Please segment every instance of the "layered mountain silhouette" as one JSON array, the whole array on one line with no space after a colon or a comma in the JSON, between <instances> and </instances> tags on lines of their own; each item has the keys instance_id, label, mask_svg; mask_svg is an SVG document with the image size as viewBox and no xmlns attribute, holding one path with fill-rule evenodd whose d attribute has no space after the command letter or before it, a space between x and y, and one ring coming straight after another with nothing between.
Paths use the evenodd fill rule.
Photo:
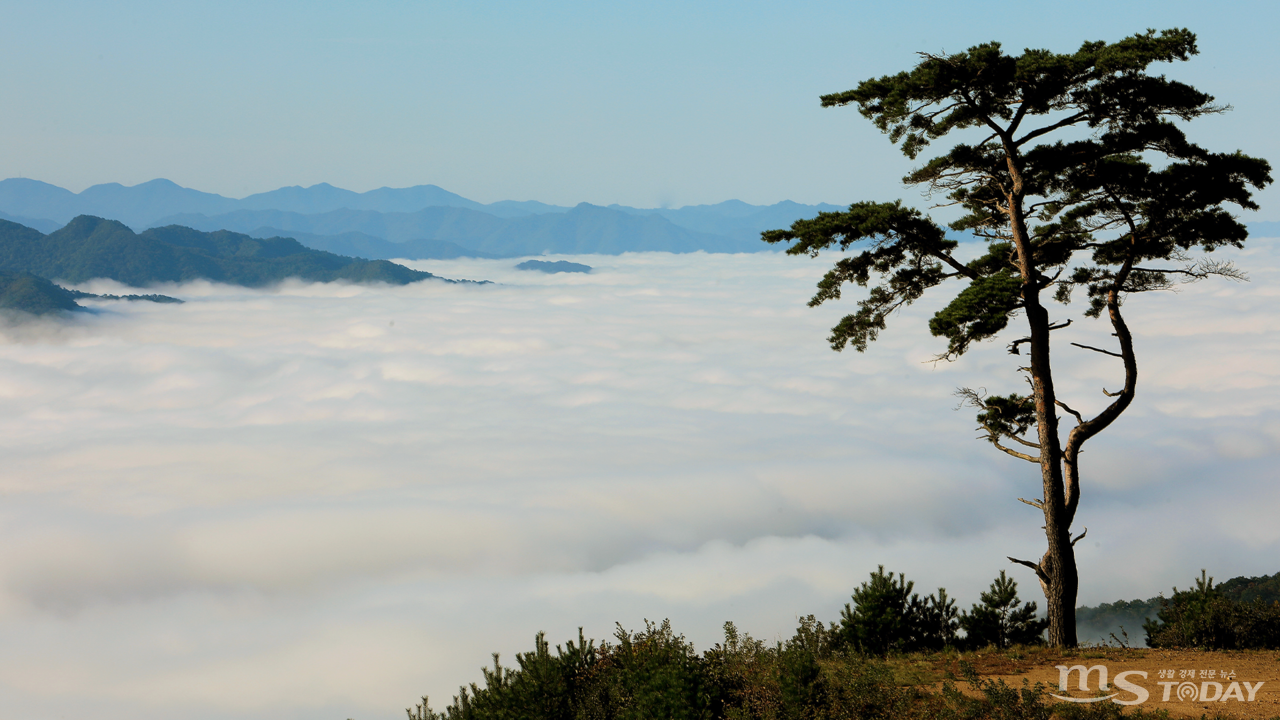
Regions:
<instances>
[{"instance_id":1,"label":"layered mountain silhouette","mask_svg":"<svg viewBox=\"0 0 1280 720\"><path fill-rule=\"evenodd\" d=\"M462 257L495 258L499 256L469 249L447 241L423 239L410 240L403 242L392 242L379 237L356 231L350 231L332 235L308 233L295 230L287 231L270 227L261 227L245 233L256 238L287 237L297 240L306 247L351 257L388 260L451 259Z\"/></svg>"},{"instance_id":2,"label":"layered mountain silhouette","mask_svg":"<svg viewBox=\"0 0 1280 720\"><path fill-rule=\"evenodd\" d=\"M361 260L307 248L291 238L260 239L228 231L205 232L181 226L166 226L135 233L121 222L81 215L48 236L29 227L0 219L0 271L26 273L43 278L78 284L95 278L109 278L134 287L200 279L253 287L273 284L289 278L320 282L343 280L354 282L382 282L399 285L437 277L429 273L417 271L383 260Z\"/></svg>"},{"instance_id":3,"label":"layered mountain silhouette","mask_svg":"<svg viewBox=\"0 0 1280 720\"><path fill-rule=\"evenodd\" d=\"M268 228L270 233L334 236L353 232L397 243L413 243L425 238L449 243L484 255L510 257L545 254L615 254L638 251L695 252L752 252L760 250L758 237L751 245L727 237L685 229L660 216L629 213L584 203L563 213L551 213L513 218L501 218L471 209L455 207L430 207L411 213L342 209L314 215L275 210L242 210L211 217L194 214L174 215L161 221L210 231L224 229L260 235L260 228Z\"/></svg>"},{"instance_id":4,"label":"layered mountain silhouette","mask_svg":"<svg viewBox=\"0 0 1280 720\"><path fill-rule=\"evenodd\" d=\"M307 247L371 259L445 259L457 257L511 257L549 252L606 254L652 250L676 252L756 252L771 249L759 241L761 231L789 226L793 221L844 208L829 204L807 205L786 201L762 207L735 200L710 205L643 209L617 205L564 207L532 201L501 201L484 205L433 185L354 192L323 183L309 187L288 187L235 199L185 188L162 178L130 187L113 183L93 186L78 194L34 179L16 178L0 181L0 217L50 234L80 214L116 219L137 231L176 223L208 231L229 230L261 238L294 237ZM1280 223L1260 222L1248 225L1255 235L1276 237Z\"/></svg>"},{"instance_id":5,"label":"layered mountain silhouette","mask_svg":"<svg viewBox=\"0 0 1280 720\"><path fill-rule=\"evenodd\" d=\"M129 187L117 184L96 185L77 194L41 181L17 178L0 181L0 217L49 233L80 214L116 219L136 230L176 223L208 231L229 230L259 237L292 236L308 247L378 259L403 258L411 259L537 255L547 252L612 254L631 251L708 252L758 252L767 249L759 240L760 231L788 225L797 219L840 207L829 205L803 205L787 202L761 207L737 201L672 209L640 209L621 206L558 206L532 201L502 201L483 205L433 185L357 193L325 184L284 188L239 199L184 188L164 179ZM375 240L404 245L391 248Z\"/></svg>"},{"instance_id":6,"label":"layered mountain silhouette","mask_svg":"<svg viewBox=\"0 0 1280 720\"><path fill-rule=\"evenodd\" d=\"M392 212L410 211L437 205L481 208L481 205L431 185L400 189L384 188L361 194L321 184L309 188L289 187L236 199L182 187L168 180L158 179L130 187L115 183L95 185L78 194L41 181L21 178L0 181L0 212L31 218L40 218L64 224L78 215L91 215L116 219L134 228L144 228L168 223L159 222L162 218L182 213L214 215L240 210L258 210L273 209L304 213L316 213L345 208Z\"/></svg>"}]
</instances>

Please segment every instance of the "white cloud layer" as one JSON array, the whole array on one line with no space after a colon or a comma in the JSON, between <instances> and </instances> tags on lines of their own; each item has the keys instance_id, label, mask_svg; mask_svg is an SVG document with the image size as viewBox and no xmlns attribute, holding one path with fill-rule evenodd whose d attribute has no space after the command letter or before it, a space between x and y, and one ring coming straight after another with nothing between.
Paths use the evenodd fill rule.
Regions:
<instances>
[{"instance_id":1,"label":"white cloud layer","mask_svg":"<svg viewBox=\"0 0 1280 720\"><path fill-rule=\"evenodd\" d=\"M268 292L193 283L159 290L188 300L183 306L103 302L90 318L0 328L0 442L6 461L0 482L0 715L52 719L91 707L100 718L392 718L427 691L438 708L497 651L524 651L538 629L561 643L583 626L593 638L667 616L701 648L714 642L725 619L765 638L787 636L800 614L835 620L851 589L879 564L906 572L922 591L944 586L967 605L1013 555L1038 558L1043 541L1034 512L1015 500L1037 493L1038 473L974 440L972 412L952 412L956 385L1015 391L1017 360L992 343L949 365L925 362L941 348L923 327L933 302L904 312L867 354L832 353L822 339L850 303L804 307L827 262L767 254L743 256L643 254L568 258L597 267L590 276L515 272L512 260L416 263L441 275L499 280L482 287L424 283L402 288L288 284ZM1135 406L1084 454L1082 603L1151 596L1207 567L1218 577L1276 572L1280 383L1280 252L1268 241L1238 257L1252 284L1202 284L1128 303L1143 373ZM1111 359L1060 344L1060 394L1079 409L1097 411L1120 376ZM1078 319L1062 340L1106 344L1106 327ZM1027 599L1037 599L1037 584L1014 568Z\"/></svg>"}]
</instances>

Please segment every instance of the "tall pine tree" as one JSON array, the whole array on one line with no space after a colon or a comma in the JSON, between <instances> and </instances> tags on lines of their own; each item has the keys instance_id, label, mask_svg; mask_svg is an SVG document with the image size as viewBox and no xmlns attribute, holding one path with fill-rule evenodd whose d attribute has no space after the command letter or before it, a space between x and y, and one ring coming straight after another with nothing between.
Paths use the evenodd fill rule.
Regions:
<instances>
[{"instance_id":1,"label":"tall pine tree","mask_svg":"<svg viewBox=\"0 0 1280 720\"><path fill-rule=\"evenodd\" d=\"M1221 247L1243 247L1248 231L1224 206L1257 209L1250 192L1271 183L1269 163L1237 152L1214 153L1189 141L1178 123L1225 111L1209 94L1147 70L1154 63L1185 61L1197 53L1195 36L1186 29L1137 34L1114 43L1085 42L1075 54L1032 49L1010 57L993 41L954 55L927 55L912 70L864 81L852 90L822 97L823 106L855 105L913 160L933 142L955 132L968 139L922 165L904 180L946 197L966 213L949 227L974 233L987 242L987 254L967 263L953 256L957 243L925 215L900 203L864 202L762 234L767 243L790 242L788 253L814 256L830 248L857 251L837 261L819 284L811 305L840 299L843 284L873 285L856 310L832 329L831 346L865 351L884 329L890 315L948 280L962 285L949 304L929 321L930 332L947 340L941 358L956 358L1015 324L1022 327L1007 344L1023 380L1012 383L1019 392L991 396L962 387L960 397L976 406L984 438L1000 451L1037 465L1042 496L1025 502L1040 511L1048 547L1039 561L1009 559L1033 569L1045 594L1051 645L1074 646L1078 578L1072 529L1082 493L1080 449L1129 407L1137 390L1138 360L1122 305L1127 295L1170 288L1180 281L1219 276L1242 278L1233 265L1203 255ZM1110 349L1076 343L1073 352L1098 352L1117 361L1117 383L1094 413L1089 402L1057 396L1050 341L1071 324L1051 303L1067 304L1078 290L1087 297L1086 317L1105 317L1116 340ZM1059 410L1075 423L1062 437Z\"/></svg>"}]
</instances>

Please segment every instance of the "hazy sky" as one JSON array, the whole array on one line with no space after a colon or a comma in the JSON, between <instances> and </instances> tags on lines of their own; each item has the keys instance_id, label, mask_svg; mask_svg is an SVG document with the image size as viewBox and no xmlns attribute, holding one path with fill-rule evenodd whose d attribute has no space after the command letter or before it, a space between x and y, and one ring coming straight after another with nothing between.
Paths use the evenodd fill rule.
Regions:
<instances>
[{"instance_id":1,"label":"hazy sky","mask_svg":"<svg viewBox=\"0 0 1280 720\"><path fill-rule=\"evenodd\" d=\"M754 255L656 254L574 258L597 266L591 276L522 274L508 261L422 262L434 272L502 281L482 287L422 283L400 289L291 284L274 293L195 284L162 290L189 299L183 306L102 302L102 313L75 322L0 330L0 498L0 716L50 720L91 708L103 720L190 718L395 718L424 691L439 708L497 652L527 651L538 629L560 643L584 631L597 639L667 617L702 650L717 641L725 620L769 641L789 636L801 614L836 620L853 587L880 563L907 574L924 593L942 585L967 608L1001 569L1010 569L1027 600L1040 599L1035 579L1003 558L1040 556L1044 541L1037 512L1015 500L1038 493L1039 470L977 441L972 411L953 412L957 385L1013 391L1017 359L989 343L954 364L927 363L941 346L923 327L935 301L913 306L867 354L831 352L821 338L847 306L804 307L825 262L767 253ZM1084 492L1076 528L1090 531L1079 547L1082 604L1150 597L1207 569L1218 578L1276 573L1280 400L1280 250L1266 240L1239 258L1253 283L1205 283L1126 304L1143 369L1136 403L1082 455ZM1115 360L1062 345L1057 389L1074 408L1096 412L1122 376ZM1105 345L1105 326L1085 320L1059 339Z\"/></svg>"},{"instance_id":2,"label":"hazy sky","mask_svg":"<svg viewBox=\"0 0 1280 720\"><path fill-rule=\"evenodd\" d=\"M531 199L560 204L685 205L720 201L834 203L916 196L897 184L910 165L852 108L821 110L817 97L914 64L917 51L958 51L980 42L1000 40L1013 52L1028 46L1071 52L1085 39L1113 40L1145 29L1187 26L1199 34L1202 55L1168 70L1236 107L1231 115L1198 121L1194 136L1210 147L1280 159L1273 119L1280 116L1280 49L1274 37L1280 14L1274 2L849 2L497 2L81 2L4 2L1 32L0 177L26 176L78 190L99 182L134 184L158 177L234 198L283 186L327 182L356 191L432 183L482 202ZM1259 220L1280 220L1277 190L1268 190Z\"/></svg>"}]
</instances>

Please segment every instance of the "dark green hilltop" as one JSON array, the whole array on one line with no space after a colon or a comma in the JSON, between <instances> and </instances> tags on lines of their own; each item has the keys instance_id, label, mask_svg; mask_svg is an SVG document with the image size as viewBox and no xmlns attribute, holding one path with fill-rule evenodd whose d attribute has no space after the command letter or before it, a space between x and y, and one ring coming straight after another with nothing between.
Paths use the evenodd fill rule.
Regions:
<instances>
[{"instance_id":1,"label":"dark green hilltop","mask_svg":"<svg viewBox=\"0 0 1280 720\"><path fill-rule=\"evenodd\" d=\"M101 295L63 288L45 279L28 273L0 270L0 314L17 311L31 315L43 315L84 310L76 301L80 299L99 299L154 302L159 303L183 303L180 299L157 294Z\"/></svg>"},{"instance_id":2,"label":"dark green hilltop","mask_svg":"<svg viewBox=\"0 0 1280 720\"><path fill-rule=\"evenodd\" d=\"M589 273L593 269L588 265L564 261L552 261L529 260L515 265L516 269L534 271L538 271L549 274L562 273Z\"/></svg>"},{"instance_id":3,"label":"dark green hilltop","mask_svg":"<svg viewBox=\"0 0 1280 720\"><path fill-rule=\"evenodd\" d=\"M97 278L111 279L133 287L147 287L160 283L202 280L251 287L263 287L291 278L315 282L385 283L399 286L427 279L453 281L384 260L363 260L307 248L292 238L260 239L229 231L203 232L176 225L149 229L138 234L120 222L82 215L50 234L0 218L0 307L38 314L78 309L75 298L91 296L59 288L46 278L77 284ZM129 299L172 300L158 296L125 296Z\"/></svg>"},{"instance_id":4,"label":"dark green hilltop","mask_svg":"<svg viewBox=\"0 0 1280 720\"><path fill-rule=\"evenodd\" d=\"M16 223L0 220L0 270L28 272L38 276L78 283L97 278L109 278L134 287L201 279L251 287L262 287L290 278L321 282L344 280L354 282L382 282L401 285L437 277L383 260L360 260L306 248L291 238L258 239L228 231L203 232L180 226L167 226L136 233L120 222L82 215L48 235Z\"/></svg>"},{"instance_id":5,"label":"dark green hilltop","mask_svg":"<svg viewBox=\"0 0 1280 720\"><path fill-rule=\"evenodd\" d=\"M76 295L69 291L56 285L49 281L29 273L0 270L0 310L19 311L35 315L43 315L65 311L73 311L83 309L76 301Z\"/></svg>"}]
</instances>

